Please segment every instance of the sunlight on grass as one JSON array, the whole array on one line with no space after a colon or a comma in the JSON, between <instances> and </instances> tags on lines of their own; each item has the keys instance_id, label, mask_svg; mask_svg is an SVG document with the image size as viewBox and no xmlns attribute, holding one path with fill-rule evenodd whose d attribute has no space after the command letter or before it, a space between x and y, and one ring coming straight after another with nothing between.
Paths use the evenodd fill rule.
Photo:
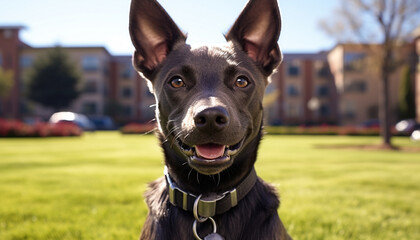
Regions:
<instances>
[{"instance_id":1,"label":"sunlight on grass","mask_svg":"<svg viewBox=\"0 0 420 240\"><path fill-rule=\"evenodd\" d=\"M162 175L163 165L162 153L154 136L122 135L116 132L86 133L82 138L8 139L0 139L0 239L137 239L148 210L142 197L148 183ZM377 137L301 136L266 136L261 146L256 168L259 175L276 186L281 196L282 204L279 213L290 234L297 239L418 239L420 235L420 205L416 203L420 197L420 157L419 144L409 142L408 138L394 138L396 145L407 147L417 151L386 151L337 148L333 146L375 144L381 142Z\"/></svg>"}]
</instances>

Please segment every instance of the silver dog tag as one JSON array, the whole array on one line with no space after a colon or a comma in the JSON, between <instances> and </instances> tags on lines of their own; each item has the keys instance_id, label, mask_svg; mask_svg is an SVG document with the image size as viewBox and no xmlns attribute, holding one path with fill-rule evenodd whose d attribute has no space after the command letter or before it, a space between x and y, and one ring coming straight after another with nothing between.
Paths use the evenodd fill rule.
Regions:
<instances>
[{"instance_id":1,"label":"silver dog tag","mask_svg":"<svg viewBox=\"0 0 420 240\"><path fill-rule=\"evenodd\" d=\"M224 239L223 237L216 233L213 233L209 235L204 238L204 240L224 240Z\"/></svg>"}]
</instances>

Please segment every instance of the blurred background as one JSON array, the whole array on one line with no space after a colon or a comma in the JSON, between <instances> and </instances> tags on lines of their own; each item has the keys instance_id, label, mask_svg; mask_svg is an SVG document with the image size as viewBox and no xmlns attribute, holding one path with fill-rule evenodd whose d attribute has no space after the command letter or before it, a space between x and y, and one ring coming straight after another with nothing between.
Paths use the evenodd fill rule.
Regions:
<instances>
[{"instance_id":1,"label":"blurred background","mask_svg":"<svg viewBox=\"0 0 420 240\"><path fill-rule=\"evenodd\" d=\"M398 7L394 1L325 1L321 3L307 0L295 1L279 0L283 25L279 44L285 59L272 77L272 83L268 88L265 103L267 111L266 120L268 125L297 126L341 126L380 127L382 122L385 145L398 120L409 120L411 134L420 118L420 89L418 69L420 45L419 40L419 1L400 1ZM60 1L46 0L37 2L21 0L9 2L1 0L0 19L0 64L2 71L0 86L0 117L22 120L29 123L48 120L54 112L65 111L86 115L99 128L113 128L130 123L149 123L154 117L153 105L154 99L147 89L146 84L132 68L131 55L133 51L128 32L128 15L130 1ZM201 2L189 0L175 1L162 0L161 3L183 30L189 34L188 43L195 45L205 43L224 43L224 35L247 1L221 1ZM64 74L74 76L67 85L53 77L44 76L40 73L54 53L70 66L63 70Z\"/></svg>"}]
</instances>

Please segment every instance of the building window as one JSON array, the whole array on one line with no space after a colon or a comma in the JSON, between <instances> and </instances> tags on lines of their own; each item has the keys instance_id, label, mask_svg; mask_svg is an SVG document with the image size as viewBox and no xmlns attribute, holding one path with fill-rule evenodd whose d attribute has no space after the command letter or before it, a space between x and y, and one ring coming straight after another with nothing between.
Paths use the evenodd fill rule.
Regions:
<instances>
[{"instance_id":1,"label":"building window","mask_svg":"<svg viewBox=\"0 0 420 240\"><path fill-rule=\"evenodd\" d=\"M367 84L365 80L356 80L354 81L350 81L345 84L344 88L344 92L349 93L362 93L366 92L367 88Z\"/></svg>"},{"instance_id":2,"label":"building window","mask_svg":"<svg viewBox=\"0 0 420 240\"><path fill-rule=\"evenodd\" d=\"M33 58L29 56L22 56L20 59L20 66L23 68L28 68L32 66L33 62Z\"/></svg>"},{"instance_id":3,"label":"building window","mask_svg":"<svg viewBox=\"0 0 420 240\"><path fill-rule=\"evenodd\" d=\"M132 112L132 107L127 105L123 106L122 107L122 115L128 117L132 116L133 110Z\"/></svg>"},{"instance_id":4,"label":"building window","mask_svg":"<svg viewBox=\"0 0 420 240\"><path fill-rule=\"evenodd\" d=\"M327 62L323 62L319 64L317 65L319 65L317 69L317 73L318 77L323 78L327 78L331 76L331 72L329 66Z\"/></svg>"},{"instance_id":5,"label":"building window","mask_svg":"<svg viewBox=\"0 0 420 240\"><path fill-rule=\"evenodd\" d=\"M342 116L344 119L351 120L356 118L356 108L354 103L349 101L342 103Z\"/></svg>"},{"instance_id":6,"label":"building window","mask_svg":"<svg viewBox=\"0 0 420 240\"><path fill-rule=\"evenodd\" d=\"M291 77L299 76L300 71L299 66L296 65L292 63L290 63L288 67L288 76L293 76Z\"/></svg>"},{"instance_id":7,"label":"building window","mask_svg":"<svg viewBox=\"0 0 420 240\"><path fill-rule=\"evenodd\" d=\"M363 70L365 66L365 62L366 54L364 53L345 53L344 56L344 70L347 71L361 71Z\"/></svg>"},{"instance_id":8,"label":"building window","mask_svg":"<svg viewBox=\"0 0 420 240\"><path fill-rule=\"evenodd\" d=\"M329 94L329 90L328 86L324 85L321 85L317 87L316 92L316 96L321 97L327 97Z\"/></svg>"},{"instance_id":9,"label":"building window","mask_svg":"<svg viewBox=\"0 0 420 240\"><path fill-rule=\"evenodd\" d=\"M110 70L107 64L105 64L105 66L103 68L103 73L105 76L109 76L110 74Z\"/></svg>"},{"instance_id":10,"label":"building window","mask_svg":"<svg viewBox=\"0 0 420 240\"><path fill-rule=\"evenodd\" d=\"M122 88L121 92L121 96L124 98L130 98L132 95L132 89L128 87L123 87L125 88Z\"/></svg>"},{"instance_id":11,"label":"building window","mask_svg":"<svg viewBox=\"0 0 420 240\"><path fill-rule=\"evenodd\" d=\"M98 58L94 56L84 56L82 60L82 67L84 71L89 72L95 72L99 70L100 66L100 62Z\"/></svg>"},{"instance_id":12,"label":"building window","mask_svg":"<svg viewBox=\"0 0 420 240\"><path fill-rule=\"evenodd\" d=\"M86 102L83 104L83 108L82 110L84 114L92 115L97 114L97 104L94 102Z\"/></svg>"},{"instance_id":13,"label":"building window","mask_svg":"<svg viewBox=\"0 0 420 240\"><path fill-rule=\"evenodd\" d=\"M134 70L133 69L131 66L131 65L127 66L124 66L121 71L120 73L120 77L123 79L132 79L133 77Z\"/></svg>"},{"instance_id":14,"label":"building window","mask_svg":"<svg viewBox=\"0 0 420 240\"><path fill-rule=\"evenodd\" d=\"M330 114L330 110L329 106L325 104L321 104L321 105L318 111L319 111L319 115L322 117L328 117Z\"/></svg>"},{"instance_id":15,"label":"building window","mask_svg":"<svg viewBox=\"0 0 420 240\"><path fill-rule=\"evenodd\" d=\"M98 92L97 81L93 80L87 80L84 87L84 92L87 93L93 94Z\"/></svg>"},{"instance_id":16,"label":"building window","mask_svg":"<svg viewBox=\"0 0 420 240\"><path fill-rule=\"evenodd\" d=\"M287 95L291 97L299 96L299 90L296 86L292 85L288 85L290 86L287 86Z\"/></svg>"}]
</instances>

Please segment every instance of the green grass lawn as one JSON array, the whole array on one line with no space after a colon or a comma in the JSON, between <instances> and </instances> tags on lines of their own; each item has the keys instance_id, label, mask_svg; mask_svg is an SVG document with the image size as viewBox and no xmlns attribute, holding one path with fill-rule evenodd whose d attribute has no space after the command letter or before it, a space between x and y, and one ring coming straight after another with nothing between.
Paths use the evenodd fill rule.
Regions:
<instances>
[{"instance_id":1,"label":"green grass lawn","mask_svg":"<svg viewBox=\"0 0 420 240\"><path fill-rule=\"evenodd\" d=\"M161 151L154 136L122 135L115 132L86 133L82 138L10 139L0 139L0 239L43 239L137 239L148 210L142 196L148 182L162 175L163 163ZM393 138L396 145L404 147L405 151L364 150L347 146L379 144L379 137L301 136L266 136L259 151L259 159L256 167L259 175L276 186L281 195L282 203L279 213L286 227L295 240L308 239L420 239L420 143L411 143L407 138Z\"/></svg>"}]
</instances>

